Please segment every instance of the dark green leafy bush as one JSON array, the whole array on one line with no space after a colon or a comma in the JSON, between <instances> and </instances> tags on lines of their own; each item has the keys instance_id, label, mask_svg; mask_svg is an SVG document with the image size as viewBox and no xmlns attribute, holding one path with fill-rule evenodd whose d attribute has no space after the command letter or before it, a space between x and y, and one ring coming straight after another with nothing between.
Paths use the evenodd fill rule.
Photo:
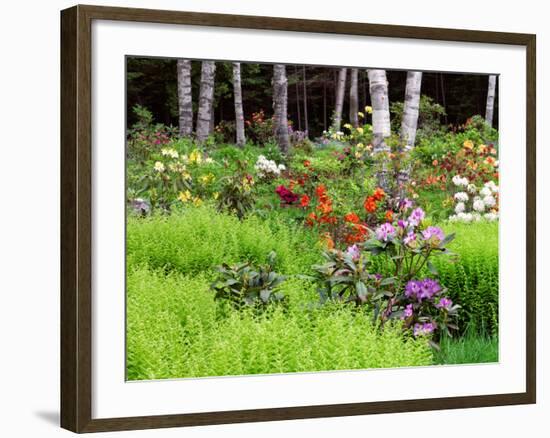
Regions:
<instances>
[{"instance_id":1,"label":"dark green leafy bush","mask_svg":"<svg viewBox=\"0 0 550 438\"><path fill-rule=\"evenodd\" d=\"M278 287L287 278L275 271L276 253L272 251L267 255L267 264L256 266L249 262L241 263L231 266L225 263L216 268L218 275L211 287L215 292L215 299L229 302L235 309L241 309L246 306L253 307L264 307L269 304L281 302L285 299L284 294L277 291Z\"/></svg>"}]
</instances>

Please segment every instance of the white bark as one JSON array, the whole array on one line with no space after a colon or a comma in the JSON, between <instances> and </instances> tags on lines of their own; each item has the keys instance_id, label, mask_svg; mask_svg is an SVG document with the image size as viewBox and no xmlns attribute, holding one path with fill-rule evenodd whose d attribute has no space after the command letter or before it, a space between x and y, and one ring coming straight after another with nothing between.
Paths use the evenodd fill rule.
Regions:
<instances>
[{"instance_id":1,"label":"white bark","mask_svg":"<svg viewBox=\"0 0 550 438\"><path fill-rule=\"evenodd\" d=\"M352 126L357 127L359 123L358 116L358 68L353 68L350 72L350 101L349 110L350 122Z\"/></svg>"},{"instance_id":2,"label":"white bark","mask_svg":"<svg viewBox=\"0 0 550 438\"><path fill-rule=\"evenodd\" d=\"M487 123L491 126L493 125L494 105L495 96L496 88L496 82L497 80L496 75L489 75L488 82L488 89L486 107L486 112L485 119Z\"/></svg>"},{"instance_id":3,"label":"white bark","mask_svg":"<svg viewBox=\"0 0 550 438\"><path fill-rule=\"evenodd\" d=\"M236 133L236 142L238 146L242 146L246 143L244 124L244 117L242 97L241 76L241 70L240 63L233 63L233 79L234 99L235 111Z\"/></svg>"},{"instance_id":4,"label":"white bark","mask_svg":"<svg viewBox=\"0 0 550 438\"><path fill-rule=\"evenodd\" d=\"M275 64L273 68L273 96L274 118L274 133L279 146L282 152L285 154L289 152L290 145L288 128L287 105L288 96L287 85L288 84L285 65L279 64Z\"/></svg>"},{"instance_id":5,"label":"white bark","mask_svg":"<svg viewBox=\"0 0 550 438\"><path fill-rule=\"evenodd\" d=\"M338 80L336 90L336 98L334 114L333 119L333 128L335 131L339 131L341 127L342 114L346 82L347 68L340 68L338 76Z\"/></svg>"},{"instance_id":6,"label":"white bark","mask_svg":"<svg viewBox=\"0 0 550 438\"><path fill-rule=\"evenodd\" d=\"M177 64L178 101L179 121L179 136L191 136L193 129L193 119L192 96L191 71L191 60L178 59Z\"/></svg>"},{"instance_id":7,"label":"white bark","mask_svg":"<svg viewBox=\"0 0 550 438\"><path fill-rule=\"evenodd\" d=\"M422 72L410 71L407 74L405 96L401 130L401 139L403 150L407 152L413 148L415 143L419 112L422 76Z\"/></svg>"},{"instance_id":8,"label":"white bark","mask_svg":"<svg viewBox=\"0 0 550 438\"><path fill-rule=\"evenodd\" d=\"M391 135L388 89L388 84L385 70L368 70L369 84L369 88L371 99L371 103L373 111L372 115L373 137L373 151L380 163L377 175L378 185L384 189L389 194L389 186L388 173L385 154L390 152L390 148L386 144L385 139Z\"/></svg>"},{"instance_id":9,"label":"white bark","mask_svg":"<svg viewBox=\"0 0 550 438\"><path fill-rule=\"evenodd\" d=\"M198 141L202 142L206 140L210 132L213 114L213 98L214 92L215 62L211 61L203 61L201 69L201 78L198 113L197 119L196 136Z\"/></svg>"}]
</instances>

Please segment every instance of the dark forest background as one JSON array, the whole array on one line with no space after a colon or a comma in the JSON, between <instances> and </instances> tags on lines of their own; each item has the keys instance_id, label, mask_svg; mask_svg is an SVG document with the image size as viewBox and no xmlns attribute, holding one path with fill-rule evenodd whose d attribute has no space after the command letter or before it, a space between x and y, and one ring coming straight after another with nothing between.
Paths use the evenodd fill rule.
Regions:
<instances>
[{"instance_id":1,"label":"dark forest background","mask_svg":"<svg viewBox=\"0 0 550 438\"><path fill-rule=\"evenodd\" d=\"M137 104L144 106L152 112L156 122L177 126L178 122L177 78L176 59L146 58L128 57L127 62L127 127L131 126L136 120L132 108ZM288 116L297 130L305 130L304 97L307 103L308 130L310 137L316 137L330 127L332 112L334 108L336 84L339 67L288 65ZM425 72L422 79L421 94L430 97L445 108L447 114L441 117L441 123L448 125L461 125L470 117L477 114L484 115L488 88L488 75ZM242 63L241 68L244 116L246 120L253 113L263 109L269 116L272 112L272 86L273 68L272 64ZM234 120L234 109L231 62L216 62L214 108L215 125L224 120ZM390 104L404 100L407 71L387 70ZM369 87L366 69L360 69L358 90L360 111L370 104ZM193 107L196 112L200 85L201 61L192 61ZM348 81L343 110L343 121L349 121L349 85ZM497 88L493 126L498 129L498 92Z\"/></svg>"}]
</instances>

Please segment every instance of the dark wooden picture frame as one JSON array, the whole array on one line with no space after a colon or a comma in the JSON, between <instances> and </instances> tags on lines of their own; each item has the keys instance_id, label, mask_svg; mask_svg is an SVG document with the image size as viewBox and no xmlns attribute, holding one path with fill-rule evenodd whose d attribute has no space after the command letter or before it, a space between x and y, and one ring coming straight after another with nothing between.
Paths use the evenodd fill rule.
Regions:
<instances>
[{"instance_id":1,"label":"dark wooden picture frame","mask_svg":"<svg viewBox=\"0 0 550 438\"><path fill-rule=\"evenodd\" d=\"M536 35L524 34L340 22L265 17L87 6L80 5L61 11L61 426L77 433L122 430L327 417L524 404L536 403L536 198L536 147ZM92 199L91 112L92 102L91 79L91 25L93 20L107 20L306 32L499 44L524 46L526 50L526 149L527 181L526 244L526 392L518 393L313 406L118 418L92 419L92 225Z\"/></svg>"}]
</instances>

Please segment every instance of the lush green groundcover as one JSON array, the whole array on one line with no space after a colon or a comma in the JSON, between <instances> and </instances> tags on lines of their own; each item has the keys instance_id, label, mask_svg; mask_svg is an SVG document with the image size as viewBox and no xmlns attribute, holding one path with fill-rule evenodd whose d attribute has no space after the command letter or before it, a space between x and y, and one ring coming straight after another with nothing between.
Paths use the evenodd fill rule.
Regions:
<instances>
[{"instance_id":1,"label":"lush green groundcover","mask_svg":"<svg viewBox=\"0 0 550 438\"><path fill-rule=\"evenodd\" d=\"M435 364L490 362L498 360L497 322L498 306L498 224L483 222L472 224L449 223L442 226L447 233L456 232L461 237L450 244L450 249L458 255L455 261L443 256L435 263L441 284L449 289L450 297L461 306L460 327L471 327L464 337L441 342L441 352L431 348L425 339L403 334L398 321L379 329L368 315L349 306L333 303L317 306L318 296L313 283L296 275L310 272L311 265L320 261L321 253L317 234L311 230L274 217L261 218L252 216L240 221L236 217L219 213L208 207L190 207L180 214L167 216L156 215L146 218L129 217L127 229L127 370L129 380L252 374L431 365ZM245 311L234 311L221 318L210 285L215 275L214 268L224 262L232 264L246 260L264 262L270 250L277 252L277 270L290 278L282 284L282 290L289 299L286 309L276 307L260 317ZM380 263L381 273L386 268Z\"/></svg>"}]
</instances>

